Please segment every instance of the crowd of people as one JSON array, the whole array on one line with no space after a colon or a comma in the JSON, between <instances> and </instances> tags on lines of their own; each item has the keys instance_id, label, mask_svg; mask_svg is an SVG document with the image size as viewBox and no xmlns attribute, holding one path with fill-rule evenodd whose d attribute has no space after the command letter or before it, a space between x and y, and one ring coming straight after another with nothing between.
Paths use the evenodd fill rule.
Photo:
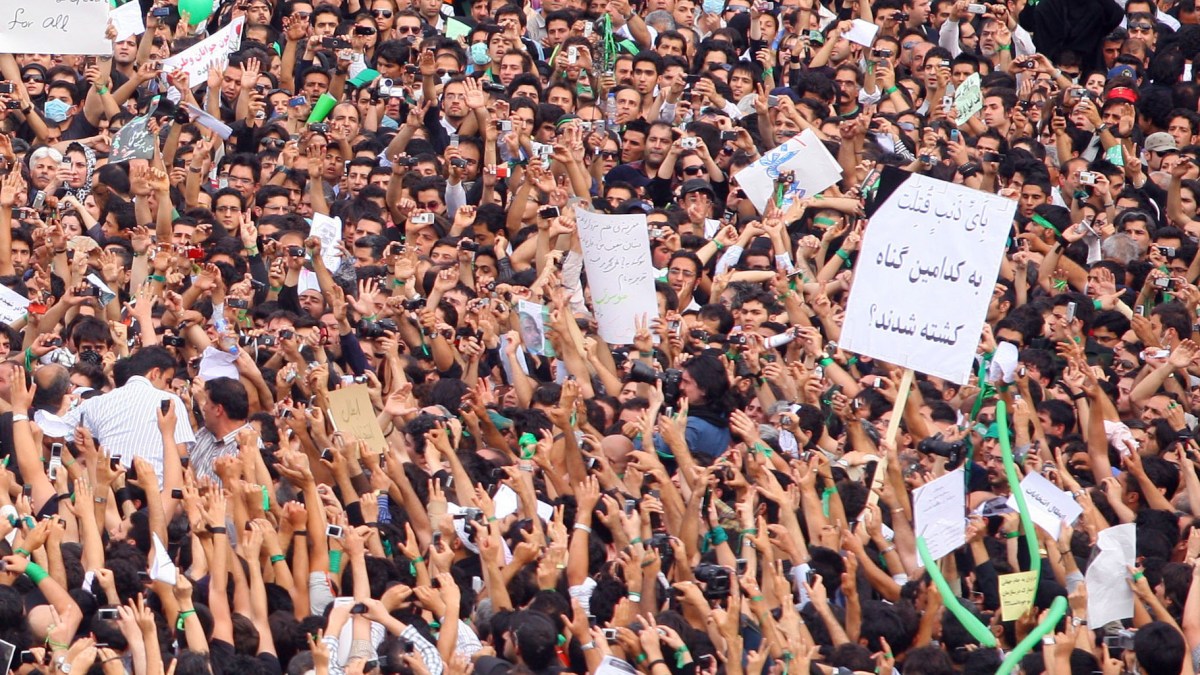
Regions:
<instances>
[{"instance_id":1,"label":"crowd of people","mask_svg":"<svg viewBox=\"0 0 1200 675\"><path fill-rule=\"evenodd\" d=\"M1200 670L1200 344L1200 111L1200 13L1195 0L587 0L227 0L212 7L141 0L144 33L107 28L111 54L0 54L0 450L0 656L17 675L443 675L991 674L1176 675ZM1012 200L1016 209L968 382L952 382L840 349L845 314L884 169L925 175ZM658 313L638 317L627 345L603 340L593 275L629 272L585 266L578 212L644 217ZM792 195L784 172L761 210L738 176L800 133L814 134L842 171L820 193ZM936 562L921 556L912 492L963 468L965 544ZM1045 477L1083 512L1054 536L1011 502L1012 473ZM233 25L241 37L226 62L195 72L170 60ZM1086 574L1120 526L1136 527L1136 556L1115 580ZM1013 617L1002 610L1001 578L1033 569L1037 587ZM1124 618L1089 624L1089 602L1128 603ZM991 376L1004 354L1016 355L1011 377Z\"/></svg>"}]
</instances>

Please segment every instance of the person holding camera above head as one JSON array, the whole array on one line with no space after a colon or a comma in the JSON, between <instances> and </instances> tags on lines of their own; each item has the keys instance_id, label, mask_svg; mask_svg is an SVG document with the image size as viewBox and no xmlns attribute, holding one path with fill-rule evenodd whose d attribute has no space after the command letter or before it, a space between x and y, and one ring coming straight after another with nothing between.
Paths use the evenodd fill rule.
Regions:
<instances>
[{"instance_id":1,"label":"person holding camera above head","mask_svg":"<svg viewBox=\"0 0 1200 675\"><path fill-rule=\"evenodd\" d=\"M712 352L706 351L692 358L678 370L670 369L657 376L662 382L660 394L650 393L652 415L672 409L681 417L686 416L686 425L681 439L676 431L655 436L655 447L662 455L676 455L680 442L685 443L690 454L702 456L705 460L714 460L725 452L731 440L729 417L730 408L728 380L724 366ZM674 400L667 398L674 394ZM649 355L642 352L643 358Z\"/></svg>"}]
</instances>

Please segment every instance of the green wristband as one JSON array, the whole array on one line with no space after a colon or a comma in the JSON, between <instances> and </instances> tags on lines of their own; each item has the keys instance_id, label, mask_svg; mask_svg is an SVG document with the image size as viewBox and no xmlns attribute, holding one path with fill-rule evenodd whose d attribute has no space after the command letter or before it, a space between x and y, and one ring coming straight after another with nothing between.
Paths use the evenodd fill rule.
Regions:
<instances>
[{"instance_id":1,"label":"green wristband","mask_svg":"<svg viewBox=\"0 0 1200 675\"><path fill-rule=\"evenodd\" d=\"M162 275L152 274L147 277L149 280L161 283L166 283L166 278Z\"/></svg>"},{"instance_id":2,"label":"green wristband","mask_svg":"<svg viewBox=\"0 0 1200 675\"><path fill-rule=\"evenodd\" d=\"M281 554L277 554L270 557L270 563L275 564L280 562L284 562L287 557Z\"/></svg>"},{"instance_id":3,"label":"green wristband","mask_svg":"<svg viewBox=\"0 0 1200 675\"><path fill-rule=\"evenodd\" d=\"M340 573L341 569L342 551L338 550L333 550L329 552L329 571L334 574Z\"/></svg>"},{"instance_id":4,"label":"green wristband","mask_svg":"<svg viewBox=\"0 0 1200 675\"><path fill-rule=\"evenodd\" d=\"M28 562L26 566L25 573L37 586L41 581L49 577L49 574L39 565L33 562Z\"/></svg>"}]
</instances>

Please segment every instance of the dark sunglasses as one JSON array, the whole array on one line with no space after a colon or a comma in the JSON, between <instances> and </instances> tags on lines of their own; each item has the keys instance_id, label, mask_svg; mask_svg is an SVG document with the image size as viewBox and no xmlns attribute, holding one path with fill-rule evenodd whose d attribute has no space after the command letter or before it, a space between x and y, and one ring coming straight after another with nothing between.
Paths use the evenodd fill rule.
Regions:
<instances>
[{"instance_id":1,"label":"dark sunglasses","mask_svg":"<svg viewBox=\"0 0 1200 675\"><path fill-rule=\"evenodd\" d=\"M372 11L372 15L379 18L389 18L393 16L393 11L388 9L376 9Z\"/></svg>"},{"instance_id":2,"label":"dark sunglasses","mask_svg":"<svg viewBox=\"0 0 1200 675\"><path fill-rule=\"evenodd\" d=\"M702 166L697 165L683 168L682 173L689 176L702 174L704 170Z\"/></svg>"},{"instance_id":3,"label":"dark sunglasses","mask_svg":"<svg viewBox=\"0 0 1200 675\"><path fill-rule=\"evenodd\" d=\"M22 82L27 83L43 83L45 80L41 76L33 75L22 76Z\"/></svg>"},{"instance_id":4,"label":"dark sunglasses","mask_svg":"<svg viewBox=\"0 0 1200 675\"><path fill-rule=\"evenodd\" d=\"M604 159L618 159L620 155L619 151L601 151L599 154L600 157Z\"/></svg>"}]
</instances>

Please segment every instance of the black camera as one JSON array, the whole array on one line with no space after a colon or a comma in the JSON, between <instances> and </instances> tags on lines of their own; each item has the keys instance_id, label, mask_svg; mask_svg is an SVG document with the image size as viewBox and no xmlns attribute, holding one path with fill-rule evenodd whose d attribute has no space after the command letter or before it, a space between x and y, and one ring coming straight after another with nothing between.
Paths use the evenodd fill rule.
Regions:
<instances>
[{"instance_id":1,"label":"black camera","mask_svg":"<svg viewBox=\"0 0 1200 675\"><path fill-rule=\"evenodd\" d=\"M680 388L682 377L682 370L676 369L668 369L660 373L654 370L653 367L641 361L633 361L629 375L631 381L653 385L657 381L661 381L664 398L664 405L669 408L676 408L681 393Z\"/></svg>"},{"instance_id":2,"label":"black camera","mask_svg":"<svg viewBox=\"0 0 1200 675\"><path fill-rule=\"evenodd\" d=\"M327 49L334 50L348 49L351 48L351 43L343 38L333 37L327 37L321 39L322 46Z\"/></svg>"},{"instance_id":3,"label":"black camera","mask_svg":"<svg viewBox=\"0 0 1200 675\"><path fill-rule=\"evenodd\" d=\"M319 134L328 134L330 129L328 123L313 123L308 125L308 130L314 133Z\"/></svg>"},{"instance_id":4,"label":"black camera","mask_svg":"<svg viewBox=\"0 0 1200 675\"><path fill-rule=\"evenodd\" d=\"M461 169L465 169L469 164L465 158L456 157L450 159L450 164L453 166Z\"/></svg>"},{"instance_id":5,"label":"black camera","mask_svg":"<svg viewBox=\"0 0 1200 675\"><path fill-rule=\"evenodd\" d=\"M286 251L287 255L294 257L301 257L305 255L305 249L301 246L296 246L294 245L286 247Z\"/></svg>"},{"instance_id":6,"label":"black camera","mask_svg":"<svg viewBox=\"0 0 1200 675\"><path fill-rule=\"evenodd\" d=\"M241 310L249 309L249 302L243 299L235 298L228 298L226 304L231 308Z\"/></svg>"},{"instance_id":7,"label":"black camera","mask_svg":"<svg viewBox=\"0 0 1200 675\"><path fill-rule=\"evenodd\" d=\"M406 167L415 167L417 164L417 159L414 157L401 157L396 160L396 165Z\"/></svg>"},{"instance_id":8,"label":"black camera","mask_svg":"<svg viewBox=\"0 0 1200 675\"><path fill-rule=\"evenodd\" d=\"M692 569L695 579L705 585L703 593L705 598L709 600L720 600L729 596L732 588L731 579L731 570L715 564L703 563Z\"/></svg>"},{"instance_id":9,"label":"black camera","mask_svg":"<svg viewBox=\"0 0 1200 675\"><path fill-rule=\"evenodd\" d=\"M257 342L258 345L264 347L272 347L276 345L276 337L269 335L262 335L258 337Z\"/></svg>"},{"instance_id":10,"label":"black camera","mask_svg":"<svg viewBox=\"0 0 1200 675\"><path fill-rule=\"evenodd\" d=\"M358 330L360 335L364 339L376 339L384 337L386 333L390 332L394 333L398 331L397 323L390 319L383 319L376 321L371 321L364 319L359 322Z\"/></svg>"},{"instance_id":11,"label":"black camera","mask_svg":"<svg viewBox=\"0 0 1200 675\"><path fill-rule=\"evenodd\" d=\"M470 239L462 239L459 243L460 248L465 251L473 252L473 253L478 251L478 244L474 241Z\"/></svg>"},{"instance_id":12,"label":"black camera","mask_svg":"<svg viewBox=\"0 0 1200 675\"><path fill-rule=\"evenodd\" d=\"M746 335L742 333L729 335L727 338L727 344L731 345L744 346L748 344L748 339Z\"/></svg>"},{"instance_id":13,"label":"black camera","mask_svg":"<svg viewBox=\"0 0 1200 675\"><path fill-rule=\"evenodd\" d=\"M415 297L415 298L403 300L401 304L404 310L409 311L416 311L422 309L426 306L426 300L422 297Z\"/></svg>"},{"instance_id":14,"label":"black camera","mask_svg":"<svg viewBox=\"0 0 1200 675\"><path fill-rule=\"evenodd\" d=\"M947 458L947 469L951 470L960 465L965 458L966 445L962 440L954 441L946 441L940 432L924 439L918 444L917 451L923 454L931 454Z\"/></svg>"}]
</instances>

